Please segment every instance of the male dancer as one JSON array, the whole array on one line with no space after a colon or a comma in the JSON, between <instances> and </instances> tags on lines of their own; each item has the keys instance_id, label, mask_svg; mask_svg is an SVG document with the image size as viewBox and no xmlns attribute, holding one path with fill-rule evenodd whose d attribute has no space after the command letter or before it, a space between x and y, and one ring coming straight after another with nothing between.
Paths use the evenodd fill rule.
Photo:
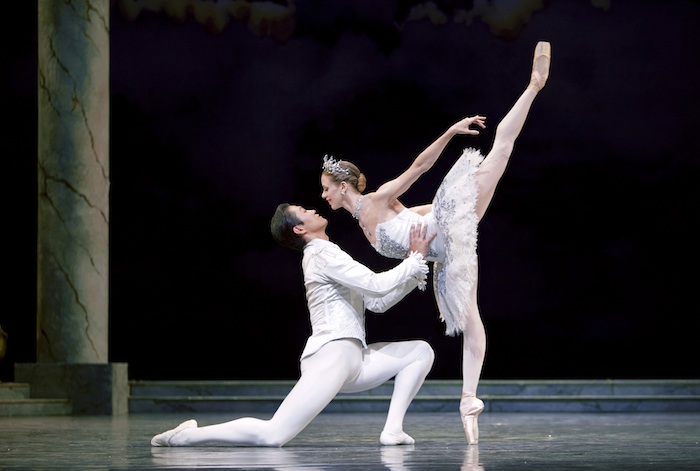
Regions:
<instances>
[{"instance_id":1,"label":"male dancer","mask_svg":"<svg viewBox=\"0 0 700 471\"><path fill-rule=\"evenodd\" d=\"M416 287L425 289L428 266L423 258L434 235L427 236L425 227L413 226L410 231L410 249L405 259L393 269L378 274L354 260L329 239L326 230L328 221L313 210L284 203L279 205L271 221L271 232L276 241L282 245L303 252L302 265L312 331L301 356L301 377L269 421L248 417L198 428L196 420L187 420L176 428L154 436L151 441L152 446L193 446L215 443L233 445L281 447L303 430L331 401L340 392L349 393L370 390L395 377L395 383L387 417L380 439L381 445L396 445L413 444L415 440L403 431L403 422L406 411L431 368L434 360L434 351L425 341L419 340L366 344L364 311L384 312Z\"/></svg>"}]
</instances>

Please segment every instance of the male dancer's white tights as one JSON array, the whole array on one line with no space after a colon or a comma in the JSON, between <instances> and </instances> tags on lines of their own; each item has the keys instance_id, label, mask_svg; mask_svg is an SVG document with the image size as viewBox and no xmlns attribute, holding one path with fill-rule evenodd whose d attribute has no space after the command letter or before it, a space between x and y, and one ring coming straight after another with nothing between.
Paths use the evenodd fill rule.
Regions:
<instances>
[{"instance_id":1,"label":"male dancer's white tights","mask_svg":"<svg viewBox=\"0 0 700 471\"><path fill-rule=\"evenodd\" d=\"M364 391L378 386L395 377L395 384L384 429L381 435L381 442L386 445L413 444L413 439L403 432L403 422L406 411L431 368L434 360L434 353L429 344L420 340L370 344L365 350L357 339L340 339L328 343L315 353L301 361L301 377L271 418L267 420L247 417L213 425L184 427L169 438L169 446L194 446L207 443L277 447L283 446L305 428L331 401L339 392L348 393Z\"/></svg>"}]
</instances>

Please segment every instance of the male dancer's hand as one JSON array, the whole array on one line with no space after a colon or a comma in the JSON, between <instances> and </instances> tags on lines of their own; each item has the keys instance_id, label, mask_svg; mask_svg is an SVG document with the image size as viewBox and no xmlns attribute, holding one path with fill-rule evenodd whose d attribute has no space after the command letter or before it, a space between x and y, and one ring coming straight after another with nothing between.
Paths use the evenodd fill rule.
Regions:
<instances>
[{"instance_id":1,"label":"male dancer's hand","mask_svg":"<svg viewBox=\"0 0 700 471\"><path fill-rule=\"evenodd\" d=\"M427 231L428 227L421 224L411 224L410 235L409 252L414 251L420 253L425 257L427 256L428 248L430 243L437 234L437 232L427 235Z\"/></svg>"}]
</instances>

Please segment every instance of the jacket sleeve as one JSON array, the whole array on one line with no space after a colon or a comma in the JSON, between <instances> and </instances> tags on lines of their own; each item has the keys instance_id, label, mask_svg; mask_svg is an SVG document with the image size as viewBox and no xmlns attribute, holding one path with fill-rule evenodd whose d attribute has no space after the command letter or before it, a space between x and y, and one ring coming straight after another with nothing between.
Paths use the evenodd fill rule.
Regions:
<instances>
[{"instance_id":1,"label":"jacket sleeve","mask_svg":"<svg viewBox=\"0 0 700 471\"><path fill-rule=\"evenodd\" d=\"M421 254L414 252L394 268L383 272L377 273L353 259L343 252L329 257L323 257L324 266L322 268L324 275L333 280L362 295L368 308L374 311L369 304L373 304L378 310L382 305L386 306L384 310L397 302L415 287L420 286L425 289L425 281L428 271L428 266ZM384 302L370 301L374 298L383 298L387 297Z\"/></svg>"},{"instance_id":2,"label":"jacket sleeve","mask_svg":"<svg viewBox=\"0 0 700 471\"><path fill-rule=\"evenodd\" d=\"M383 313L396 304L421 283L415 276L386 295L381 297L363 297L366 309L376 313Z\"/></svg>"}]
</instances>

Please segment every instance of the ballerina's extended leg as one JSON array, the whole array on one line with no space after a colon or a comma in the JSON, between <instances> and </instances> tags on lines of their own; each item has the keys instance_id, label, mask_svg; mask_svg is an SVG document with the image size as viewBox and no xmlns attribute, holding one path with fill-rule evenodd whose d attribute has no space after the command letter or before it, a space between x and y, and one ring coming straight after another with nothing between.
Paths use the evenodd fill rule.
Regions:
<instances>
[{"instance_id":1,"label":"ballerina's extended leg","mask_svg":"<svg viewBox=\"0 0 700 471\"><path fill-rule=\"evenodd\" d=\"M539 91L544 87L549 75L549 71L551 60L551 45L547 42L538 42L534 52L530 82L513 106L500 122L497 127L492 148L485 158L477 171L478 197L476 208L477 217L481 220L493 197L497 185L503 175L517 139L523 127L532 104Z\"/></svg>"}]
</instances>

